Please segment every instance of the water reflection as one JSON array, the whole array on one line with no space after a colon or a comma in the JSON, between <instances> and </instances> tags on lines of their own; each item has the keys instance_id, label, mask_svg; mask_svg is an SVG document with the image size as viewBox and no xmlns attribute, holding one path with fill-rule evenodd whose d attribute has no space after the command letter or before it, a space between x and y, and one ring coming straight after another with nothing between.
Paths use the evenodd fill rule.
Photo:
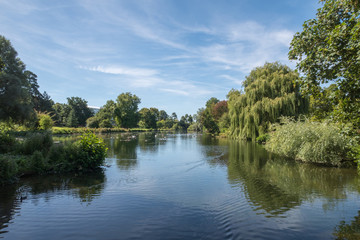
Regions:
<instances>
[{"instance_id":1,"label":"water reflection","mask_svg":"<svg viewBox=\"0 0 360 240\"><path fill-rule=\"evenodd\" d=\"M108 152L108 158L116 159L116 163L119 169L124 170L131 170L136 168L138 164L137 158L139 152L148 153L157 153L160 145L165 145L168 139L173 137L173 135L168 135L165 133L146 132L142 133L124 133L116 135L111 135L104 139L109 149Z\"/></svg>"},{"instance_id":2,"label":"water reflection","mask_svg":"<svg viewBox=\"0 0 360 240\"><path fill-rule=\"evenodd\" d=\"M17 184L15 184L1 188L0 205L0 233L7 231L2 231L13 218L16 213L20 211L21 206L23 202L31 201L35 204L42 198L47 202L57 194L65 194L80 199L80 201L89 204L97 197L100 196L104 188L105 176L103 169L90 174L86 174L86 178L82 175L75 175L61 176L57 175L26 178Z\"/></svg>"},{"instance_id":3,"label":"water reflection","mask_svg":"<svg viewBox=\"0 0 360 240\"><path fill-rule=\"evenodd\" d=\"M339 201L347 198L347 191L357 191L357 185L358 177L353 169L343 169L318 167L313 165L294 162L285 159L275 158L265 151L262 146L252 143L230 141L229 146L228 173L229 182L235 186L243 186L247 197L253 204L257 210L264 210L268 217L278 216L299 205L304 201L310 202L321 197L323 200L323 207L325 211L334 208Z\"/></svg>"},{"instance_id":4,"label":"water reflection","mask_svg":"<svg viewBox=\"0 0 360 240\"><path fill-rule=\"evenodd\" d=\"M337 239L341 239L356 240L360 239L360 211L358 211L358 215L354 217L354 219L349 223L347 225L345 221L341 221L339 225L338 226L337 225L333 234L336 238Z\"/></svg>"}]
</instances>

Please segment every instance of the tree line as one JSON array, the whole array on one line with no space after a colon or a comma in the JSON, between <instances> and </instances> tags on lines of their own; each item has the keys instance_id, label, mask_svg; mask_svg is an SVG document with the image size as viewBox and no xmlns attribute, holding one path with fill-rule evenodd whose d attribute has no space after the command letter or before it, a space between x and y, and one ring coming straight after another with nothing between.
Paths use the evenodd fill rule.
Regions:
<instances>
[{"instance_id":1,"label":"tree line","mask_svg":"<svg viewBox=\"0 0 360 240\"><path fill-rule=\"evenodd\" d=\"M37 79L37 75L27 69L8 39L0 35L0 121L9 125L14 124L22 124L29 128L47 129L53 126L102 128L136 128L186 130L194 121L192 116L188 114L182 116L179 121L176 113L169 114L164 110L160 110L155 107L138 109L141 99L137 96L129 92L121 93L116 100L108 100L104 106L96 113L88 107L87 101L79 97L71 97L67 98L67 103L55 103L46 92L40 93Z\"/></svg>"}]
</instances>

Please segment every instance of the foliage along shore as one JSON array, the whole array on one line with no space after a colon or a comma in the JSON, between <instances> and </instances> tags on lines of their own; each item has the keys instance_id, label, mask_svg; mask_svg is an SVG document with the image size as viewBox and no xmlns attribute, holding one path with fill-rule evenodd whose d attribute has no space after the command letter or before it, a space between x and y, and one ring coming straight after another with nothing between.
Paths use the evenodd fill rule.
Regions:
<instances>
[{"instance_id":1,"label":"foliage along shore","mask_svg":"<svg viewBox=\"0 0 360 240\"><path fill-rule=\"evenodd\" d=\"M94 134L89 132L83 134L78 141L71 143L54 143L51 132L28 133L24 139L19 140L7 133L0 133L0 185L8 184L15 181L20 177L28 175L41 174L55 174L73 172L79 173L93 171L99 168L103 163L106 156L107 149L102 139L98 137Z\"/></svg>"},{"instance_id":2,"label":"foliage along shore","mask_svg":"<svg viewBox=\"0 0 360 240\"><path fill-rule=\"evenodd\" d=\"M174 111L170 116L165 111L154 108L137 109L141 101L139 97L128 92L122 93L115 100L109 100L95 114L87 105L87 101L78 97L68 97L66 103L54 103L46 92L40 93L36 75L27 69L8 39L0 35L0 88L3 92L0 96L0 124L21 124L31 129L49 129L54 125L58 127L90 127L95 132L122 132L121 128L163 129L197 131L239 139L268 141L268 150L281 155L304 161L339 166L346 162L356 161L360 170L360 63L359 59L360 47L360 1L350 0L320 0L323 6L317 10L316 18L306 21L303 25L303 31L295 34L291 42L288 56L290 60L296 60L296 71L278 62L267 63L252 70L243 82L242 89L231 89L224 101L213 97L208 100L205 107L198 110L194 116L186 114L179 119ZM53 133L72 133L84 130L60 128ZM293 118L295 122L280 122L284 117ZM308 122L300 121L301 116L307 116ZM333 153L336 148L340 153ZM294 131L302 128L305 131Z\"/></svg>"}]
</instances>

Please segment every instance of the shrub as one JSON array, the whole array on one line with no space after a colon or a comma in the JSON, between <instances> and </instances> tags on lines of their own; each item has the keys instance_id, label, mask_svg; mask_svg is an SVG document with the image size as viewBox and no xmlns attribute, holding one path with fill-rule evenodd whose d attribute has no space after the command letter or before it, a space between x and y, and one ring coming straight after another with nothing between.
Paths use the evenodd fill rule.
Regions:
<instances>
[{"instance_id":1,"label":"shrub","mask_svg":"<svg viewBox=\"0 0 360 240\"><path fill-rule=\"evenodd\" d=\"M34 172L35 171L37 173L44 173L46 170L45 160L43 154L39 151L37 150L32 154L31 159L31 166Z\"/></svg>"},{"instance_id":2,"label":"shrub","mask_svg":"<svg viewBox=\"0 0 360 240\"><path fill-rule=\"evenodd\" d=\"M318 163L335 166L340 166L351 163L349 160L355 160L349 156L349 154L354 146L354 141L349 137L343 134L339 128L334 124L326 123L311 122L307 121L301 122L300 121L296 122L288 119L282 119L282 125L276 125L276 131L272 132L270 138L266 145L266 149L277 154L307 162Z\"/></svg>"},{"instance_id":3,"label":"shrub","mask_svg":"<svg viewBox=\"0 0 360 240\"><path fill-rule=\"evenodd\" d=\"M19 152L23 153L24 154L30 155L37 151L47 152L50 148L52 146L53 142L52 136L50 132L47 132L43 133L33 133L27 134L24 141L20 146Z\"/></svg>"},{"instance_id":4,"label":"shrub","mask_svg":"<svg viewBox=\"0 0 360 240\"><path fill-rule=\"evenodd\" d=\"M37 116L39 120L39 129L44 130L48 130L52 128L54 124L54 122L51 117L50 115L43 113L38 114Z\"/></svg>"},{"instance_id":5,"label":"shrub","mask_svg":"<svg viewBox=\"0 0 360 240\"><path fill-rule=\"evenodd\" d=\"M270 138L270 135L268 134L264 134L262 135L261 135L256 138L256 142L258 143L262 143L262 144L267 142Z\"/></svg>"},{"instance_id":6,"label":"shrub","mask_svg":"<svg viewBox=\"0 0 360 240\"><path fill-rule=\"evenodd\" d=\"M113 126L110 120L109 119L105 119L101 121L99 125L100 128L112 128Z\"/></svg>"},{"instance_id":7,"label":"shrub","mask_svg":"<svg viewBox=\"0 0 360 240\"><path fill-rule=\"evenodd\" d=\"M86 126L90 128L99 128L99 125L100 121L97 117L93 116L95 117L91 117L86 120Z\"/></svg>"},{"instance_id":8,"label":"shrub","mask_svg":"<svg viewBox=\"0 0 360 240\"><path fill-rule=\"evenodd\" d=\"M66 146L66 156L69 160L70 165L71 163L71 168L76 171L88 170L92 170L100 166L103 162L105 160L107 149L102 139L98 137L94 134L89 132L82 135L80 140L75 143L71 145Z\"/></svg>"},{"instance_id":9,"label":"shrub","mask_svg":"<svg viewBox=\"0 0 360 240\"><path fill-rule=\"evenodd\" d=\"M4 185L3 184L12 180L15 178L18 172L18 167L16 161L12 156L6 155L0 155L0 185Z\"/></svg>"},{"instance_id":10,"label":"shrub","mask_svg":"<svg viewBox=\"0 0 360 240\"><path fill-rule=\"evenodd\" d=\"M9 133L4 131L0 131L0 153L4 153L9 152L12 150L15 145L16 142L14 137L9 134Z\"/></svg>"}]
</instances>

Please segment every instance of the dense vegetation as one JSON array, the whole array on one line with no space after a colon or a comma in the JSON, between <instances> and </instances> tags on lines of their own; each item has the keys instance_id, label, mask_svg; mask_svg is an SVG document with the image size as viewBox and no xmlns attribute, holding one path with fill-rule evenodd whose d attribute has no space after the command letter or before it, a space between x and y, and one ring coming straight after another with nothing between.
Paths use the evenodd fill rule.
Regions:
<instances>
[{"instance_id":1,"label":"dense vegetation","mask_svg":"<svg viewBox=\"0 0 360 240\"><path fill-rule=\"evenodd\" d=\"M68 97L66 103L54 103L46 92L40 94L36 75L27 69L24 63L18 57L9 40L0 35L0 125L1 129L0 148L8 148L8 128L13 129L16 124L23 130L31 129L50 130L61 133L84 132L85 127L95 129L99 132L126 131L130 129L173 130L206 132L216 135L220 134L235 138L263 142L268 142L267 148L276 153L304 161L322 163L338 166L348 161L358 161L360 167L360 149L359 145L360 125L360 4L353 0L323 0L323 7L318 10L316 18L306 21L303 26L303 31L295 34L290 46L289 59L297 61L297 72L278 62L267 63L252 70L243 82L243 89L231 89L227 96L227 100L220 100L214 97L210 98L203 107L193 116L187 114L178 118L175 112L170 115L164 111L153 107L138 109L142 99L130 92L122 93L115 100L109 100L96 113L88 108L87 101L79 97ZM280 122L284 117L291 117L294 121Z\"/></svg>"},{"instance_id":2,"label":"dense vegetation","mask_svg":"<svg viewBox=\"0 0 360 240\"><path fill-rule=\"evenodd\" d=\"M8 134L2 132L0 136L0 185L14 180L22 175L35 174L61 173L68 172L82 172L91 171L102 165L106 155L107 149L102 139L89 132L82 135L79 141L71 144L53 143L51 132L35 133L28 134L21 142Z\"/></svg>"},{"instance_id":3,"label":"dense vegetation","mask_svg":"<svg viewBox=\"0 0 360 240\"><path fill-rule=\"evenodd\" d=\"M304 161L336 166L351 165L355 160L360 168L360 63L359 59L360 45L360 5L358 1L350 0L323 0L323 7L318 10L316 19L312 19L305 22L301 33L296 33L291 43L289 55L290 60L297 60L297 69L302 75L279 63L268 63L251 71L243 83L243 89L230 91L227 100L228 113L224 113L220 122L212 110L215 102L211 98L206 105L206 109L199 109L201 126L206 131L213 133L225 132L233 138L248 139L260 142L267 142L266 149L281 155ZM293 121L279 121L287 116L292 117Z\"/></svg>"},{"instance_id":4,"label":"dense vegetation","mask_svg":"<svg viewBox=\"0 0 360 240\"><path fill-rule=\"evenodd\" d=\"M291 119L283 118L281 124L275 126L276 130L271 134L271 138L266 145L266 149L270 151L290 158L297 159L307 162L310 162L336 166L349 166L354 165L353 157L352 155L356 149L353 149L354 144L353 139L345 134L336 124L323 122L324 123L307 121L295 121Z\"/></svg>"}]
</instances>

